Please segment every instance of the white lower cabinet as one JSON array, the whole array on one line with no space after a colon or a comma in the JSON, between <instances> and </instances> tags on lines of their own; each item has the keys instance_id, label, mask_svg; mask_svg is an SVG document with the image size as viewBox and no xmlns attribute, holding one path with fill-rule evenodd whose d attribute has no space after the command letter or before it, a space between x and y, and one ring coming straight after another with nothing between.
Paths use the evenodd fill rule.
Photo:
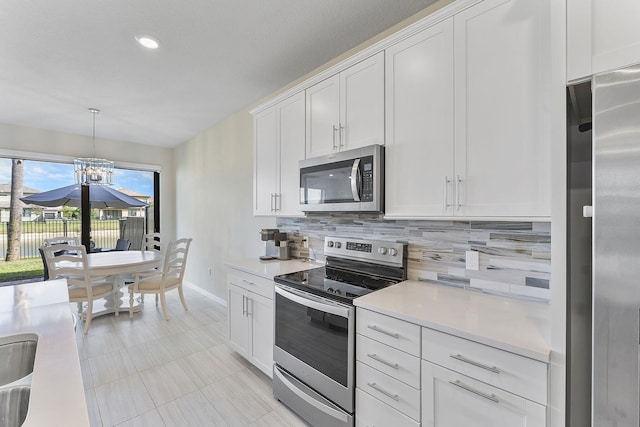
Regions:
<instances>
[{"instance_id":1,"label":"white lower cabinet","mask_svg":"<svg viewBox=\"0 0 640 427\"><path fill-rule=\"evenodd\" d=\"M231 347L266 374L272 378L273 351L273 282L264 278L233 270L228 271L228 319L229 341Z\"/></svg>"},{"instance_id":2,"label":"white lower cabinet","mask_svg":"<svg viewBox=\"0 0 640 427\"><path fill-rule=\"evenodd\" d=\"M356 313L356 425L361 426L489 427L546 427L546 413L548 374L548 365L544 362L412 323L384 314L358 307Z\"/></svg>"},{"instance_id":3,"label":"white lower cabinet","mask_svg":"<svg viewBox=\"0 0 640 427\"><path fill-rule=\"evenodd\" d=\"M356 426L361 427L419 427L420 423L414 420L359 389L356 389L356 406L357 410L356 421Z\"/></svg>"},{"instance_id":4,"label":"white lower cabinet","mask_svg":"<svg viewBox=\"0 0 640 427\"><path fill-rule=\"evenodd\" d=\"M422 425L426 427L458 427L462 426L485 427L541 427L545 426L546 411L544 406L441 367L435 365L423 360L422 365Z\"/></svg>"}]
</instances>

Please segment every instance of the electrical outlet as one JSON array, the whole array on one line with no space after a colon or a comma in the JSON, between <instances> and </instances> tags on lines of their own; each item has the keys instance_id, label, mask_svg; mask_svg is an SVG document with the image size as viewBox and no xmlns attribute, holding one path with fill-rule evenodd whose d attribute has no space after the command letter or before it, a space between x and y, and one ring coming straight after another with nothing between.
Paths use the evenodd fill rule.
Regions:
<instances>
[{"instance_id":1,"label":"electrical outlet","mask_svg":"<svg viewBox=\"0 0 640 427\"><path fill-rule=\"evenodd\" d=\"M475 251L467 251L465 252L466 258L466 268L467 270L471 270L478 271L479 269L479 252Z\"/></svg>"}]
</instances>

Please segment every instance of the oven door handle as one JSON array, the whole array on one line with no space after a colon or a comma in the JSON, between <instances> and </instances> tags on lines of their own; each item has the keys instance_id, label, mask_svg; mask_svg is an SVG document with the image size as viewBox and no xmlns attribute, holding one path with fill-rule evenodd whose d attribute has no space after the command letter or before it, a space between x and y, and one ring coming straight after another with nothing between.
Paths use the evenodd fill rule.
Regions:
<instances>
[{"instance_id":1,"label":"oven door handle","mask_svg":"<svg viewBox=\"0 0 640 427\"><path fill-rule=\"evenodd\" d=\"M275 292L285 298L301 305L321 311L333 314L348 319L350 316L350 308L335 304L330 301L320 298L306 292L294 290L290 288L284 289L283 287L276 285L275 288Z\"/></svg>"},{"instance_id":2,"label":"oven door handle","mask_svg":"<svg viewBox=\"0 0 640 427\"><path fill-rule=\"evenodd\" d=\"M350 179L351 179L351 184L352 196L354 201L358 202L361 200L360 197L359 186L360 188L360 168L359 170L360 158L355 159L352 167Z\"/></svg>"}]
</instances>

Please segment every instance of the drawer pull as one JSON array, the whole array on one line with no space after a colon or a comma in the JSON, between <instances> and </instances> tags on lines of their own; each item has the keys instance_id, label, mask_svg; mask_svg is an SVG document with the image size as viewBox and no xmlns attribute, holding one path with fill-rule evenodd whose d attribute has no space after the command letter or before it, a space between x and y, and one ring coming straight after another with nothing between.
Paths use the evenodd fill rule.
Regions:
<instances>
[{"instance_id":1,"label":"drawer pull","mask_svg":"<svg viewBox=\"0 0 640 427\"><path fill-rule=\"evenodd\" d=\"M399 334L397 333L390 332L378 327L379 326L373 325L368 325L367 327L375 331L386 335L395 338L399 338Z\"/></svg>"},{"instance_id":2,"label":"drawer pull","mask_svg":"<svg viewBox=\"0 0 640 427\"><path fill-rule=\"evenodd\" d=\"M368 386L379 392L392 399L399 402L399 398L398 394L393 394L385 390L378 385L374 382L372 383L367 383Z\"/></svg>"},{"instance_id":3,"label":"drawer pull","mask_svg":"<svg viewBox=\"0 0 640 427\"><path fill-rule=\"evenodd\" d=\"M489 366L469 359L459 354L450 354L450 357L455 359L472 365L492 372L498 374L500 374L500 370L495 366Z\"/></svg>"},{"instance_id":4,"label":"drawer pull","mask_svg":"<svg viewBox=\"0 0 640 427\"><path fill-rule=\"evenodd\" d=\"M253 286L255 286L255 283L252 282L244 279L242 279L242 283L243 282L246 284Z\"/></svg>"},{"instance_id":5,"label":"drawer pull","mask_svg":"<svg viewBox=\"0 0 640 427\"><path fill-rule=\"evenodd\" d=\"M454 380L456 381L449 381L449 383L453 385L475 394L479 396L489 400L497 404L501 403L500 402L498 398L493 394L487 394L477 390L465 384L458 380Z\"/></svg>"},{"instance_id":6,"label":"drawer pull","mask_svg":"<svg viewBox=\"0 0 640 427\"><path fill-rule=\"evenodd\" d=\"M399 369L399 365L397 363L393 363L385 360L374 353L375 354L367 354L368 357L378 362L397 370Z\"/></svg>"}]
</instances>

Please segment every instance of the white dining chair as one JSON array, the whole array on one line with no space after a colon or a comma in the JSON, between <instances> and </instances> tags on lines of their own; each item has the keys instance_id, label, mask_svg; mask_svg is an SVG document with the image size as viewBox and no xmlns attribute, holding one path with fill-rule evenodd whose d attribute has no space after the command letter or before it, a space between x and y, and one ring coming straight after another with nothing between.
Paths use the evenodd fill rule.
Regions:
<instances>
[{"instance_id":1,"label":"white dining chair","mask_svg":"<svg viewBox=\"0 0 640 427\"><path fill-rule=\"evenodd\" d=\"M93 307L93 301L115 293L119 291L118 282L113 277L93 275L89 269L87 255L85 247L81 245L75 245L57 244L57 245L41 247L48 268L50 280L65 278L68 284L69 302L86 303L84 334L87 334L92 319ZM115 315L119 316L119 308L116 304Z\"/></svg>"},{"instance_id":2,"label":"white dining chair","mask_svg":"<svg viewBox=\"0 0 640 427\"><path fill-rule=\"evenodd\" d=\"M184 297L182 286L188 253L192 238L184 238L167 243L164 255L164 259L161 270L138 273L134 274L134 282L128 286L130 301L130 306L129 310L130 318L133 318L134 298L134 293L147 294L156 294L156 307L158 303L158 294L166 321L170 319L167 310L165 293L170 290L178 288L180 299L183 306L186 311L188 310Z\"/></svg>"}]
</instances>

